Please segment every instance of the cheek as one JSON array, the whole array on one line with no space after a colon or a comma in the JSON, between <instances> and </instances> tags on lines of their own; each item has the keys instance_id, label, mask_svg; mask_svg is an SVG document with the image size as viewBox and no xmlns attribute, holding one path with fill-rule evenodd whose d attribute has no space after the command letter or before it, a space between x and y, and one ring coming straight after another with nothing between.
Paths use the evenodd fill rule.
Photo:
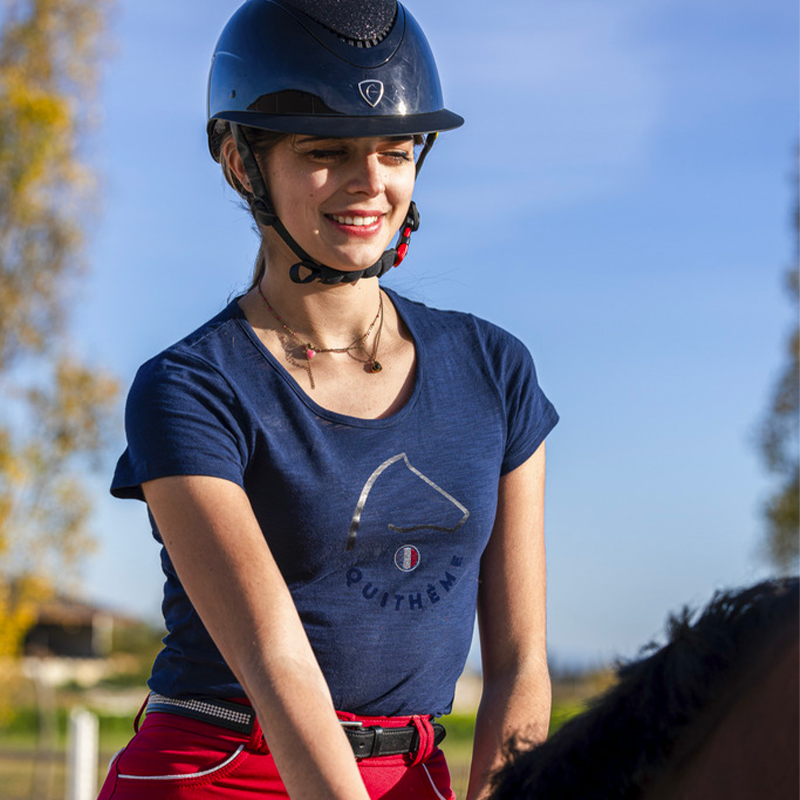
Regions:
<instances>
[{"instance_id":1,"label":"cheek","mask_svg":"<svg viewBox=\"0 0 800 800\"><path fill-rule=\"evenodd\" d=\"M405 206L411 200L415 183L415 173L413 169L409 171L409 173L398 177L393 186L394 201L400 203L401 201L405 204L403 210L405 212Z\"/></svg>"},{"instance_id":2,"label":"cheek","mask_svg":"<svg viewBox=\"0 0 800 800\"><path fill-rule=\"evenodd\" d=\"M311 206L321 203L330 193L330 182L324 172L318 171L310 174L300 174L292 176L285 185L292 196L297 200L302 200L306 205Z\"/></svg>"},{"instance_id":3,"label":"cheek","mask_svg":"<svg viewBox=\"0 0 800 800\"><path fill-rule=\"evenodd\" d=\"M318 181L309 176L295 175L290 176L275 170L269 174L269 185L271 197L279 216L289 218L310 218L314 213L324 192L324 186Z\"/></svg>"}]
</instances>

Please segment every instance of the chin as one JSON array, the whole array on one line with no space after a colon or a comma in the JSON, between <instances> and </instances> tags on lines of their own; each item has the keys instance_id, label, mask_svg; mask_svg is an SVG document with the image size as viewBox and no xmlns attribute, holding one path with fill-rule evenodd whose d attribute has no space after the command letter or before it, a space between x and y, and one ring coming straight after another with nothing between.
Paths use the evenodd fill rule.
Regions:
<instances>
[{"instance_id":1,"label":"chin","mask_svg":"<svg viewBox=\"0 0 800 800\"><path fill-rule=\"evenodd\" d=\"M379 260L387 248L373 251L366 254L363 253L358 256L347 257L340 255L328 254L327 259L324 254L314 255L315 259L326 266L343 271L352 272L363 270L369 268Z\"/></svg>"}]
</instances>

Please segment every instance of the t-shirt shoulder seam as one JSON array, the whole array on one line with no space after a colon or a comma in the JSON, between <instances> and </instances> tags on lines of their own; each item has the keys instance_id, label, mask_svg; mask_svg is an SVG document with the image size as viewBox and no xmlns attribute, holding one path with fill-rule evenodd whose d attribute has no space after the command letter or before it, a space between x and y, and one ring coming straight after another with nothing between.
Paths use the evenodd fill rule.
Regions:
<instances>
[{"instance_id":1,"label":"t-shirt shoulder seam","mask_svg":"<svg viewBox=\"0 0 800 800\"><path fill-rule=\"evenodd\" d=\"M221 365L209 358L195 351L195 347L217 332L216 329L205 333L198 339L190 344L183 340L164 350L150 361L153 368L160 369L169 366L170 362L179 359L192 362L214 372L224 383L234 396L238 395ZM230 319L229 322L235 322L235 319Z\"/></svg>"}]
</instances>

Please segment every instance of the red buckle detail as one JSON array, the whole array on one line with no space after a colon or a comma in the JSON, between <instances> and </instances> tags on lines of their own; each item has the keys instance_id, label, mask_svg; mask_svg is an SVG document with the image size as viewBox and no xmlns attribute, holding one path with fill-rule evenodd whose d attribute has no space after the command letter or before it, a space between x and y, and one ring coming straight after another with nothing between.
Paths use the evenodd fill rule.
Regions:
<instances>
[{"instance_id":1,"label":"red buckle detail","mask_svg":"<svg viewBox=\"0 0 800 800\"><path fill-rule=\"evenodd\" d=\"M398 266L402 261L405 257L408 251L408 244L402 242L397 248L397 254L393 264L394 267Z\"/></svg>"}]
</instances>

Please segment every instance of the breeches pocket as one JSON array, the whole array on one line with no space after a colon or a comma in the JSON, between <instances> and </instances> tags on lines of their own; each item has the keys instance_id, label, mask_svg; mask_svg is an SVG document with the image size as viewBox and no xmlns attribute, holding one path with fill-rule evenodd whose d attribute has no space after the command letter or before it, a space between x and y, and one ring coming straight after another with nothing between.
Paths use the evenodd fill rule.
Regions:
<instances>
[{"instance_id":1,"label":"breeches pocket","mask_svg":"<svg viewBox=\"0 0 800 800\"><path fill-rule=\"evenodd\" d=\"M116 772L118 786L129 783L138 784L143 792L146 786L161 783L191 784L202 785L221 779L237 769L248 759L249 754L240 738L221 736L219 729L192 721L176 718L176 724L171 724L167 715L158 715L161 719L152 722L150 717L139 732L117 758L111 768Z\"/></svg>"}]
</instances>

